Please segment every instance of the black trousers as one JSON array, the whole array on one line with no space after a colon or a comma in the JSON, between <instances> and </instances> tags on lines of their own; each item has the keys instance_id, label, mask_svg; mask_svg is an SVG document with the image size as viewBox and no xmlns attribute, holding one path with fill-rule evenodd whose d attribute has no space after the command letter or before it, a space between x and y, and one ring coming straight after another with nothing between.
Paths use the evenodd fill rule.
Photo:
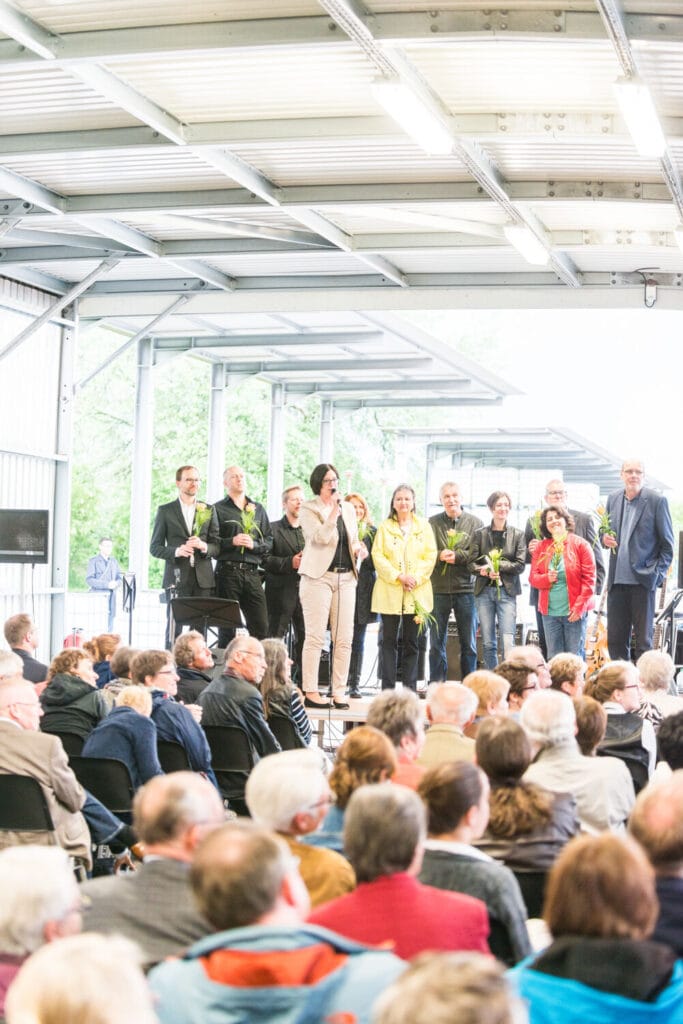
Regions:
<instances>
[{"instance_id":1,"label":"black trousers","mask_svg":"<svg viewBox=\"0 0 683 1024\"><path fill-rule=\"evenodd\" d=\"M291 651L291 656L294 663L292 674L294 680L299 684L301 679L301 661L305 632L303 613L298 595L298 588L272 588L267 585L265 591L268 615L268 636L281 639L285 638L291 626L293 641Z\"/></svg>"},{"instance_id":2,"label":"black trousers","mask_svg":"<svg viewBox=\"0 0 683 1024\"><path fill-rule=\"evenodd\" d=\"M250 635L262 641L268 634L268 619L266 601L259 573L254 569L227 562L219 562L216 569L216 593L218 597L238 601L246 622L246 626ZM220 629L218 633L218 647L225 648L235 635L235 629Z\"/></svg>"},{"instance_id":3,"label":"black trousers","mask_svg":"<svg viewBox=\"0 0 683 1024\"><path fill-rule=\"evenodd\" d=\"M631 629L635 638L635 659L652 648L655 601L655 592L639 585L613 584L609 591L607 603L608 621L608 647L611 660L631 660Z\"/></svg>"},{"instance_id":4,"label":"black trousers","mask_svg":"<svg viewBox=\"0 0 683 1024\"><path fill-rule=\"evenodd\" d=\"M395 688L397 676L398 631L400 626L402 639L402 683L404 687L417 691L418 659L418 627L413 614L405 615L394 615L382 614L382 690Z\"/></svg>"}]
</instances>

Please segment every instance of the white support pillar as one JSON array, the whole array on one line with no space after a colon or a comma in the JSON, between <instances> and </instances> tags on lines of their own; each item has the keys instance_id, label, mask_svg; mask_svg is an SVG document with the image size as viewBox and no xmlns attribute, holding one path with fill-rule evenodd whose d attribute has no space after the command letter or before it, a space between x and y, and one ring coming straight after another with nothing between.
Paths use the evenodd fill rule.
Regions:
<instances>
[{"instance_id":1,"label":"white support pillar","mask_svg":"<svg viewBox=\"0 0 683 1024\"><path fill-rule=\"evenodd\" d=\"M281 495L284 483L285 408L286 394L284 385L276 383L271 383L271 408L267 487L267 512L271 520L281 517Z\"/></svg>"},{"instance_id":2,"label":"white support pillar","mask_svg":"<svg viewBox=\"0 0 683 1024\"><path fill-rule=\"evenodd\" d=\"M397 485L402 481L406 481L408 473L407 468L407 440L406 435L398 433L395 439L395 454L394 458L395 476L395 484Z\"/></svg>"},{"instance_id":3,"label":"white support pillar","mask_svg":"<svg viewBox=\"0 0 683 1024\"><path fill-rule=\"evenodd\" d=\"M153 364L153 340L147 337L137 341L137 356L134 437L132 471L129 560L129 570L136 573L138 589L146 589L148 584L152 469L153 425L154 419Z\"/></svg>"},{"instance_id":4,"label":"white support pillar","mask_svg":"<svg viewBox=\"0 0 683 1024\"><path fill-rule=\"evenodd\" d=\"M333 459L334 440L333 436L334 420L334 402L330 399L321 399L321 406L319 442L319 458L321 463L331 463Z\"/></svg>"},{"instance_id":5,"label":"white support pillar","mask_svg":"<svg viewBox=\"0 0 683 1024\"><path fill-rule=\"evenodd\" d=\"M433 476L435 457L435 452L433 444L428 444L426 448L425 486L425 506L424 515L429 516L431 512L431 505L436 499L436 495L432 493L433 485Z\"/></svg>"},{"instance_id":6,"label":"white support pillar","mask_svg":"<svg viewBox=\"0 0 683 1024\"><path fill-rule=\"evenodd\" d=\"M224 468L226 427L226 390L225 371L223 363L213 363L211 370L211 384L209 408L209 429L206 479L204 492L208 501L212 503L223 498L223 488L222 481Z\"/></svg>"},{"instance_id":7,"label":"white support pillar","mask_svg":"<svg viewBox=\"0 0 683 1024\"><path fill-rule=\"evenodd\" d=\"M55 451L64 458L55 462L55 483L52 522L53 536L51 585L55 589L51 601L50 650L55 651L61 649L65 632L65 610L69 568L70 538L71 479L73 443L74 371L77 324L77 312L74 308L72 317L75 326L65 326L61 333Z\"/></svg>"}]
</instances>

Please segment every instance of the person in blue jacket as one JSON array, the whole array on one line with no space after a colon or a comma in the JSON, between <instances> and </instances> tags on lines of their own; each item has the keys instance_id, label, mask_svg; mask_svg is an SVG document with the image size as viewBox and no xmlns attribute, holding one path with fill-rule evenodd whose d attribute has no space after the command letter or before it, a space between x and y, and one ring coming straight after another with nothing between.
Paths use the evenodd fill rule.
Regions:
<instances>
[{"instance_id":1,"label":"person in blue jacket","mask_svg":"<svg viewBox=\"0 0 683 1024\"><path fill-rule=\"evenodd\" d=\"M178 743L185 749L191 770L204 773L213 784L218 785L211 766L211 755L207 739L199 723L201 719L201 709L195 705L185 705L174 700L177 691L178 675L170 652L162 650L147 650L136 653L131 662L131 679L134 684L144 686L152 692L152 720L156 725L158 739Z\"/></svg>"},{"instance_id":2,"label":"person in blue jacket","mask_svg":"<svg viewBox=\"0 0 683 1024\"><path fill-rule=\"evenodd\" d=\"M154 776L163 774L157 751L157 729L150 717L152 712L152 694L141 686L127 686L116 697L116 705L105 719L90 734L83 747L82 756L87 757L113 758L124 762L128 767L133 785L136 790Z\"/></svg>"},{"instance_id":3,"label":"person in blue jacket","mask_svg":"<svg viewBox=\"0 0 683 1024\"><path fill-rule=\"evenodd\" d=\"M683 1020L683 964L669 945L651 940L658 912L654 871L641 847L632 839L607 832L597 836L584 835L572 840L563 850L550 873L543 914L554 941L538 955L528 958L508 973L518 992L528 1003L530 1024L651 1024L681 1024Z\"/></svg>"}]
</instances>

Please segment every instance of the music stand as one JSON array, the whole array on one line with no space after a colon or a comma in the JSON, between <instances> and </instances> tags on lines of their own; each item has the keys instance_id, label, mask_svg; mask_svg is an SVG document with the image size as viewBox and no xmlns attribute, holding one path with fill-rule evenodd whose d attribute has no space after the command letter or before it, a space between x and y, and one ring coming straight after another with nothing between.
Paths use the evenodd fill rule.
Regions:
<instances>
[{"instance_id":1,"label":"music stand","mask_svg":"<svg viewBox=\"0 0 683 1024\"><path fill-rule=\"evenodd\" d=\"M678 604L683 597L683 590L678 590L670 601L666 606L655 618L655 625L668 620L668 645L670 657L675 658L676 631L675 626L676 609Z\"/></svg>"},{"instance_id":2,"label":"music stand","mask_svg":"<svg viewBox=\"0 0 683 1024\"><path fill-rule=\"evenodd\" d=\"M128 613L129 623L128 634L128 643L132 646L132 627L133 613L136 601L136 578L135 573L128 572L123 574L122 581L122 611Z\"/></svg>"},{"instance_id":3,"label":"music stand","mask_svg":"<svg viewBox=\"0 0 683 1024\"><path fill-rule=\"evenodd\" d=\"M220 598L188 597L179 597L171 599L171 605L173 620L176 625L187 625L200 631L206 640L208 628L217 629L221 628L232 629L243 628L245 624L238 601Z\"/></svg>"}]
</instances>

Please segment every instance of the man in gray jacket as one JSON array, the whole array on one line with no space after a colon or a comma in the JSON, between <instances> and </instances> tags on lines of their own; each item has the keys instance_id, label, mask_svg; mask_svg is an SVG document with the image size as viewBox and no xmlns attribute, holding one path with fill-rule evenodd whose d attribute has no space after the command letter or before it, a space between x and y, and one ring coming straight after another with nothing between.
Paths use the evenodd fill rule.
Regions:
<instances>
[{"instance_id":1,"label":"man in gray jacket","mask_svg":"<svg viewBox=\"0 0 683 1024\"><path fill-rule=\"evenodd\" d=\"M431 579L434 598L433 612L436 622L430 633L430 682L439 682L447 680L448 668L446 650L448 621L452 609L455 617L460 645L460 681L477 667L476 635L477 621L473 592L473 578L468 567L468 555L472 534L483 525L479 518L463 511L461 495L457 484L448 481L441 486L439 494L444 511L430 518L439 554Z\"/></svg>"}]
</instances>

